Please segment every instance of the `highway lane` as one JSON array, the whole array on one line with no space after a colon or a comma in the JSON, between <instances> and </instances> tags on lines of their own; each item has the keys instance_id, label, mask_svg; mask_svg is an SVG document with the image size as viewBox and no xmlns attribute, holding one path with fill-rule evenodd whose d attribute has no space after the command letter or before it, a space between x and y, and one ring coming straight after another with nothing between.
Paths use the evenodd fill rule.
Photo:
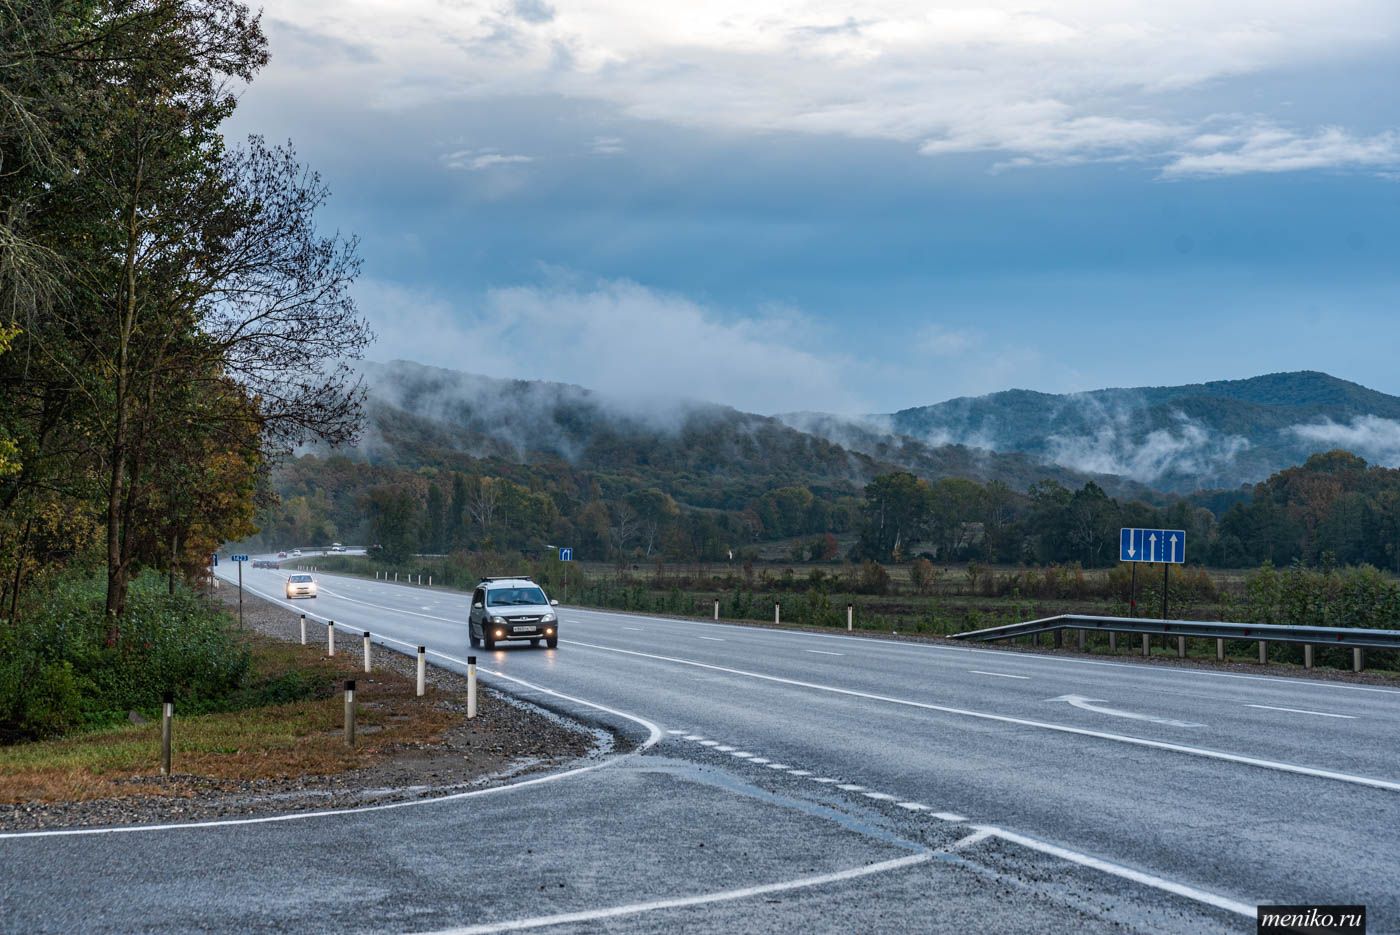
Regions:
<instances>
[{"instance_id":1,"label":"highway lane","mask_svg":"<svg viewBox=\"0 0 1400 935\"><path fill-rule=\"evenodd\" d=\"M1400 789L1364 783L1400 784L1392 748L1400 694L1318 682L1233 677L1190 670L895 643L742 627L713 626L568 608L564 612L560 652L513 647L477 656L490 669L637 712L682 733L667 742L690 758L797 790L840 807L878 808L896 815L907 804L906 816L953 815L1050 842L1240 902L1313 900L1368 903L1376 920L1400 920L1400 897L1390 869L1400 863L1395 827ZM466 594L323 576L323 598L305 604L346 624L464 657ZM281 580L274 571L246 574L250 586L271 589ZM1271 766L1212 759L1189 750L1268 760ZM1332 778L1285 771L1289 766L1340 774Z\"/></svg>"}]
</instances>

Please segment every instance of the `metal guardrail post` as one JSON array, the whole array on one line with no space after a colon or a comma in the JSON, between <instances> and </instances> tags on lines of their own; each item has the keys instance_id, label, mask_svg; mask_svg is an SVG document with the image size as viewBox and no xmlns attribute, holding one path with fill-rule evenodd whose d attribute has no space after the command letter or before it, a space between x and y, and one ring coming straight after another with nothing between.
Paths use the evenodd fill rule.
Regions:
<instances>
[{"instance_id":1,"label":"metal guardrail post","mask_svg":"<svg viewBox=\"0 0 1400 935\"><path fill-rule=\"evenodd\" d=\"M1186 637L1182 636L1178 636L1178 658L1186 658L1187 653L1186 648Z\"/></svg>"},{"instance_id":2,"label":"metal guardrail post","mask_svg":"<svg viewBox=\"0 0 1400 935\"><path fill-rule=\"evenodd\" d=\"M1039 647L1040 643L1040 636L1039 631L1031 635L1032 637L1031 642L1033 647Z\"/></svg>"},{"instance_id":3,"label":"metal guardrail post","mask_svg":"<svg viewBox=\"0 0 1400 935\"><path fill-rule=\"evenodd\" d=\"M1263 665L1267 664L1267 641L1261 639L1258 643L1258 650L1259 664Z\"/></svg>"},{"instance_id":4,"label":"metal guardrail post","mask_svg":"<svg viewBox=\"0 0 1400 935\"><path fill-rule=\"evenodd\" d=\"M1304 665L1306 669L1312 669L1314 665L1314 648L1312 644L1305 644L1304 649Z\"/></svg>"},{"instance_id":5,"label":"metal guardrail post","mask_svg":"<svg viewBox=\"0 0 1400 935\"><path fill-rule=\"evenodd\" d=\"M173 715L173 708L174 696L172 692L167 692L163 694L162 711L161 754L161 763L160 772L162 776L169 777L172 769Z\"/></svg>"},{"instance_id":6,"label":"metal guardrail post","mask_svg":"<svg viewBox=\"0 0 1400 935\"><path fill-rule=\"evenodd\" d=\"M1117 633L1111 631L1109 634L1109 647L1111 653L1116 653L1117 649Z\"/></svg>"},{"instance_id":7,"label":"metal guardrail post","mask_svg":"<svg viewBox=\"0 0 1400 935\"><path fill-rule=\"evenodd\" d=\"M1145 633L1142 636L1142 655L1146 657L1150 656L1150 635Z\"/></svg>"},{"instance_id":8,"label":"metal guardrail post","mask_svg":"<svg viewBox=\"0 0 1400 935\"><path fill-rule=\"evenodd\" d=\"M1218 661L1224 661L1225 657L1224 643L1224 639L1218 638L1216 640L1216 657Z\"/></svg>"},{"instance_id":9,"label":"metal guardrail post","mask_svg":"<svg viewBox=\"0 0 1400 935\"><path fill-rule=\"evenodd\" d=\"M1364 655L1364 651L1362 647L1353 647L1353 672L1361 672L1363 669Z\"/></svg>"},{"instance_id":10,"label":"metal guardrail post","mask_svg":"<svg viewBox=\"0 0 1400 935\"><path fill-rule=\"evenodd\" d=\"M1078 650L1082 652L1086 649L1086 632L1082 629L1078 629L1077 634Z\"/></svg>"}]
</instances>

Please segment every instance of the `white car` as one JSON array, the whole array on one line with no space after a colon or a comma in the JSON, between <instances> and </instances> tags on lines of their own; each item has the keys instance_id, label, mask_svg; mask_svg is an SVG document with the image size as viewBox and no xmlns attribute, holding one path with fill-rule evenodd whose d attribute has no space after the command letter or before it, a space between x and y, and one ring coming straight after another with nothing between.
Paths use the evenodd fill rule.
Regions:
<instances>
[{"instance_id":1,"label":"white car","mask_svg":"<svg viewBox=\"0 0 1400 935\"><path fill-rule=\"evenodd\" d=\"M317 597L317 583L312 575L303 573L289 575L286 584L286 598L290 600L299 597L306 597L313 598Z\"/></svg>"},{"instance_id":2,"label":"white car","mask_svg":"<svg viewBox=\"0 0 1400 935\"><path fill-rule=\"evenodd\" d=\"M558 647L558 628L557 601L549 600L539 585L525 575L506 578L495 577L483 579L474 591L468 623L469 640L472 647L484 646L486 650L494 650L498 642L528 639L535 648L543 644L552 650Z\"/></svg>"},{"instance_id":3,"label":"white car","mask_svg":"<svg viewBox=\"0 0 1400 935\"><path fill-rule=\"evenodd\" d=\"M302 550L298 548L294 548L291 552L292 556L298 557L302 555Z\"/></svg>"}]
</instances>

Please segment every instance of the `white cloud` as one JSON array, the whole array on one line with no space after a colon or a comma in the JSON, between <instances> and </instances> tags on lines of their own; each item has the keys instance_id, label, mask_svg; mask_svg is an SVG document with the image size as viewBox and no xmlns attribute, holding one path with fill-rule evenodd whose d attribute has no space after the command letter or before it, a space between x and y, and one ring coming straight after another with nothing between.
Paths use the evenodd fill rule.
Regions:
<instances>
[{"instance_id":1,"label":"white cloud","mask_svg":"<svg viewBox=\"0 0 1400 935\"><path fill-rule=\"evenodd\" d=\"M1244 77L1394 55L1400 7L1391 0L1041 0L945 0L935 8L913 0L723 0L683 4L620 0L594 0L557 7L534 0L505 5L495 0L361 0L304 0L279 14L302 34L364 51L354 59L317 57L273 65L307 82L355 84L377 106L398 107L446 96L488 98L548 94L605 103L635 117L730 131L793 131L903 141L930 155L983 151L1001 153L1003 166L1138 158L1166 166L1170 175L1341 168L1383 168L1394 163L1395 141L1389 136L1366 137L1342 129L1281 127L1271 139L1256 116L1223 126L1209 114L1182 114L1172 92L1202 88Z\"/></svg>"},{"instance_id":2,"label":"white cloud","mask_svg":"<svg viewBox=\"0 0 1400 935\"><path fill-rule=\"evenodd\" d=\"M452 170L479 171L499 166L534 162L533 157L519 154L503 154L491 151L475 150L461 150L446 154L440 159L445 167Z\"/></svg>"},{"instance_id":3,"label":"white cloud","mask_svg":"<svg viewBox=\"0 0 1400 935\"><path fill-rule=\"evenodd\" d=\"M1252 128L1235 136L1217 133L1203 134L1187 143L1192 152L1183 153L1165 167L1163 173L1166 177L1229 175L1257 172L1283 172L1322 168L1343 169L1386 169L1400 166L1400 133L1390 131L1367 137L1354 135L1340 128L1327 127L1309 136L1271 125Z\"/></svg>"},{"instance_id":4,"label":"white cloud","mask_svg":"<svg viewBox=\"0 0 1400 935\"><path fill-rule=\"evenodd\" d=\"M1291 426L1287 431L1299 438L1317 444L1321 448L1342 448L1388 467L1400 466L1400 421L1369 415L1356 418L1349 423L1339 423L1329 419L1314 423Z\"/></svg>"},{"instance_id":5,"label":"white cloud","mask_svg":"<svg viewBox=\"0 0 1400 935\"><path fill-rule=\"evenodd\" d=\"M923 327L915 337L914 345L920 353L938 357L960 357L973 348L980 340L979 335L967 330L950 329L934 323Z\"/></svg>"},{"instance_id":6,"label":"white cloud","mask_svg":"<svg viewBox=\"0 0 1400 935\"><path fill-rule=\"evenodd\" d=\"M379 336L372 355L377 361L401 358L485 375L576 383L619 399L643 400L689 398L765 413L802 409L863 410L868 405L850 389L861 372L851 360L809 348L802 339L812 325L792 310L767 310L750 317L730 318L677 295L656 291L626 280L497 288L476 299L456 304L433 294L369 279L357 286L358 300Z\"/></svg>"},{"instance_id":7,"label":"white cloud","mask_svg":"<svg viewBox=\"0 0 1400 935\"><path fill-rule=\"evenodd\" d=\"M598 155L614 155L626 152L622 138L606 136L598 136L592 140L589 147L591 152Z\"/></svg>"}]
</instances>

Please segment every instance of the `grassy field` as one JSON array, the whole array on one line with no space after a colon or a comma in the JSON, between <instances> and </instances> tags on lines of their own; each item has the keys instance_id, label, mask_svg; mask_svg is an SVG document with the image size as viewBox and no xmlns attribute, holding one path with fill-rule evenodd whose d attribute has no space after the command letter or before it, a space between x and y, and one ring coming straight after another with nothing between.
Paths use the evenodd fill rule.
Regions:
<instances>
[{"instance_id":1,"label":"grassy field","mask_svg":"<svg viewBox=\"0 0 1400 935\"><path fill-rule=\"evenodd\" d=\"M213 780L241 781L327 775L373 763L389 749L400 745L434 743L453 720L453 715L416 697L413 681L389 672L362 673L358 651L327 659L320 650L247 632L237 635L252 655L252 678L247 689L264 701L282 696L286 701L221 713L182 717L177 707L173 735L173 773ZM0 747L0 803L74 801L135 794L190 795L190 787L165 783L159 775L160 723L154 722L75 734L63 738ZM357 679L359 745L352 751L343 741L343 679Z\"/></svg>"}]
</instances>

